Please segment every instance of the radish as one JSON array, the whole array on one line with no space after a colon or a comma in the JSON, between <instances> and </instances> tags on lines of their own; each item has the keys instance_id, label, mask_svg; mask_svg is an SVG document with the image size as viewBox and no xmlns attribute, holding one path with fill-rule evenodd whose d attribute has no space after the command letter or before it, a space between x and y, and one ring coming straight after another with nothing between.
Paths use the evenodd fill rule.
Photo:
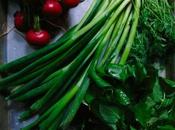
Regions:
<instances>
[{"instance_id":1,"label":"radish","mask_svg":"<svg viewBox=\"0 0 175 130\"><path fill-rule=\"evenodd\" d=\"M14 24L17 29L22 29L24 26L24 22L25 22L24 18L24 14L20 11L16 11L14 15Z\"/></svg>"},{"instance_id":2,"label":"radish","mask_svg":"<svg viewBox=\"0 0 175 130\"><path fill-rule=\"evenodd\" d=\"M60 3L56 0L46 0L46 1L43 6L42 11L44 14L49 15L55 16L56 15L60 15L62 12L62 7Z\"/></svg>"},{"instance_id":3,"label":"radish","mask_svg":"<svg viewBox=\"0 0 175 130\"><path fill-rule=\"evenodd\" d=\"M51 37L49 33L46 31L41 29L40 26L39 21L39 17L35 17L34 24L34 28L29 30L26 34L26 39L29 44L43 46L49 43Z\"/></svg>"},{"instance_id":4,"label":"radish","mask_svg":"<svg viewBox=\"0 0 175 130\"><path fill-rule=\"evenodd\" d=\"M43 46L44 45L48 44L50 40L50 36L48 32L44 30L37 31L33 29L29 30L26 34L26 39L30 44Z\"/></svg>"},{"instance_id":5,"label":"radish","mask_svg":"<svg viewBox=\"0 0 175 130\"><path fill-rule=\"evenodd\" d=\"M71 8L77 6L80 2L80 0L63 0L63 4L68 7Z\"/></svg>"}]
</instances>

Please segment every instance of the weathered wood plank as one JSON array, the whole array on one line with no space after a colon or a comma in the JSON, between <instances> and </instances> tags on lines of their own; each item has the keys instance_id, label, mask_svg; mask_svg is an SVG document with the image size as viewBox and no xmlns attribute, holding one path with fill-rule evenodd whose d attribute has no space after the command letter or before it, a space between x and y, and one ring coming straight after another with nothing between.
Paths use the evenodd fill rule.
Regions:
<instances>
[{"instance_id":1,"label":"weathered wood plank","mask_svg":"<svg viewBox=\"0 0 175 130\"><path fill-rule=\"evenodd\" d=\"M7 1L3 1L5 0L1 1L0 2L0 65L2 63L4 55L4 51L3 47L4 49L4 45L6 38L4 36L4 34L7 30L7 24L6 26L7 20Z\"/></svg>"},{"instance_id":2,"label":"weathered wood plank","mask_svg":"<svg viewBox=\"0 0 175 130\"><path fill-rule=\"evenodd\" d=\"M0 1L0 35L5 32L6 32L6 28L7 28L6 23L7 19L6 21L7 17L6 18L7 14L7 6L5 1Z\"/></svg>"},{"instance_id":3,"label":"weathered wood plank","mask_svg":"<svg viewBox=\"0 0 175 130\"><path fill-rule=\"evenodd\" d=\"M3 98L1 96L0 98L0 130L9 130L8 127L9 129L8 120L9 120L8 117L8 111L6 107L7 107L7 106Z\"/></svg>"},{"instance_id":4,"label":"weathered wood plank","mask_svg":"<svg viewBox=\"0 0 175 130\"><path fill-rule=\"evenodd\" d=\"M3 59L4 55L4 45L6 38L3 34L5 33L7 29L7 24L6 26L7 20L7 1L1 0L0 3L0 38L1 36L0 41L0 65L1 63L2 62L4 58ZM0 98L0 130L9 130L8 127L9 126L8 123L8 111L6 107L7 107L7 105L5 101L1 96Z\"/></svg>"}]
</instances>

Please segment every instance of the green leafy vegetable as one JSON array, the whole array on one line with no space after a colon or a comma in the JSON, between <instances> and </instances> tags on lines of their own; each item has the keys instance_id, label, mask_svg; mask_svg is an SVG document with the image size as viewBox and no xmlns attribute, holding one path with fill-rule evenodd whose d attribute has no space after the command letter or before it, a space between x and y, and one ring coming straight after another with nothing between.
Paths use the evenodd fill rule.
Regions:
<instances>
[{"instance_id":1,"label":"green leafy vegetable","mask_svg":"<svg viewBox=\"0 0 175 130\"><path fill-rule=\"evenodd\" d=\"M74 27L67 32L54 44L49 45L44 48L29 55L6 64L0 65L0 72L3 76L0 79L0 92L7 91L7 100L12 100L19 101L30 104L20 117L22 121L36 115L39 117L32 123L21 130L34 130L38 129L45 130L67 129L72 121L77 124L75 129L88 130L101 130L103 125L105 130L170 130L175 128L175 82L159 74L160 69L164 64L169 54L172 54L175 47L175 18L173 15L172 3L166 0L92 0L94 1L82 20ZM83 119L78 117L81 110L81 105L85 107L89 114L88 116L83 115ZM93 127L87 126L93 123ZM82 121L76 122L77 118Z\"/></svg>"}]
</instances>

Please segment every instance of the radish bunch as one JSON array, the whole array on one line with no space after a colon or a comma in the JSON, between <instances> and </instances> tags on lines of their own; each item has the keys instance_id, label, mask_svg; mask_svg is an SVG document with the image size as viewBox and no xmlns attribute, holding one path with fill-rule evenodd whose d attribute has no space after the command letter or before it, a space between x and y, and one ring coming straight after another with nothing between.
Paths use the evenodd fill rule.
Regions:
<instances>
[{"instance_id":1,"label":"radish bunch","mask_svg":"<svg viewBox=\"0 0 175 130\"><path fill-rule=\"evenodd\" d=\"M40 17L42 18L44 17L52 19L58 17L64 13L64 10L75 7L76 6L80 3L80 0L42 0L37 2L34 0L21 0L19 4L20 6L20 11L16 11L14 15L14 24L16 28L17 29L25 33L27 42L32 45L44 46L44 45L48 44L51 38L50 31L51 30L46 29L42 29L42 25L41 27L40 25L42 21L38 20L36 23L36 15L39 19ZM37 28L36 26L37 24Z\"/></svg>"}]
</instances>

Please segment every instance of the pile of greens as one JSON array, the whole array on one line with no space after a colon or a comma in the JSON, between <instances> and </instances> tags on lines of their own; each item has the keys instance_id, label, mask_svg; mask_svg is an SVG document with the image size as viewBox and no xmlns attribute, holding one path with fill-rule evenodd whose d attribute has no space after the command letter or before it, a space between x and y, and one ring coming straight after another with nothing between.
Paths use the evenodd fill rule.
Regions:
<instances>
[{"instance_id":1,"label":"pile of greens","mask_svg":"<svg viewBox=\"0 0 175 130\"><path fill-rule=\"evenodd\" d=\"M26 103L26 110L19 116L20 120L26 120L33 116L38 115L38 117L32 124L20 129L25 130L64 130L68 129L85 130L97 130L101 129L108 130L175 130L175 82L166 78L161 76L159 66L163 66L162 62L167 60L168 55L173 55L175 40L175 18L173 14L173 3L166 0L108 0L102 1L98 0L94 0L91 6L81 21L62 36L57 42L26 56L6 64L0 65L0 73L2 78L0 80L0 92L6 96L6 100L11 100Z\"/></svg>"},{"instance_id":2,"label":"pile of greens","mask_svg":"<svg viewBox=\"0 0 175 130\"><path fill-rule=\"evenodd\" d=\"M133 53L131 55L138 59L142 62L147 64L159 61L160 62L167 59L168 56L171 56L174 50L175 42L175 18L173 12L174 14L175 7L173 2L168 2L168 0L145 0L145 1L142 8L140 17L139 21L139 25L137 35L135 40L135 44L134 44L132 49Z\"/></svg>"}]
</instances>

